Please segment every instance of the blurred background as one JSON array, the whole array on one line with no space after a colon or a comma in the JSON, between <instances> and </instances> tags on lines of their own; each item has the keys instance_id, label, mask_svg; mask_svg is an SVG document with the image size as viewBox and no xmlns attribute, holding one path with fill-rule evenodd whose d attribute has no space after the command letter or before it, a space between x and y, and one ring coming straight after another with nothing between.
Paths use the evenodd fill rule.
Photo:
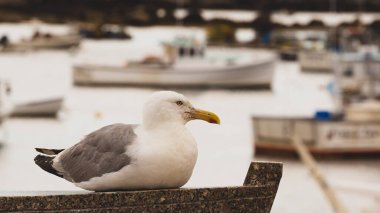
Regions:
<instances>
[{"instance_id":1,"label":"blurred background","mask_svg":"<svg viewBox=\"0 0 380 213\"><path fill-rule=\"evenodd\" d=\"M222 124L218 126L196 121L186 124L198 142L199 156L193 175L185 187L201 187L241 185L251 161L276 161L284 163L284 171L272 212L335 212L330 200L320 186L320 180L309 171L310 166L298 157L292 138L295 134L316 159L318 168L339 202L350 212L380 212L380 106L379 99L380 65L379 43L380 25L380 2L376 0L218 0L211 1L189 0L124 1L116 0L0 0L0 191L54 191L81 190L68 182L43 171L34 164L35 147L66 148L78 142L88 133L108 124L117 123L140 123L143 104L152 92L160 90L174 90L187 96L195 106L212 111L220 116Z\"/></svg>"}]
</instances>

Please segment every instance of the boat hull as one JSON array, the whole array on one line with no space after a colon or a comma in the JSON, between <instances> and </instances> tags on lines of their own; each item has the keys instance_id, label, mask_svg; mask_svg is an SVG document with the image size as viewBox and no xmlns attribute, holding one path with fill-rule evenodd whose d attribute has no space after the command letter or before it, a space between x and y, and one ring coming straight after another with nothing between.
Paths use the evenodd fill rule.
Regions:
<instances>
[{"instance_id":1,"label":"boat hull","mask_svg":"<svg viewBox=\"0 0 380 213\"><path fill-rule=\"evenodd\" d=\"M255 153L259 154L282 153L296 155L296 150L292 144L292 138L295 133L299 136L308 148L310 152L316 156L341 156L339 157L350 156L365 157L380 156L380 122L344 121L317 121L312 119L302 118L262 118L253 117Z\"/></svg>"},{"instance_id":2,"label":"boat hull","mask_svg":"<svg viewBox=\"0 0 380 213\"><path fill-rule=\"evenodd\" d=\"M142 67L120 68L105 67L85 66L74 66L73 80L76 85L99 85L122 86L148 86L171 87L212 87L235 88L255 88L270 88L274 71L275 61L274 59L258 63L239 66L228 66L225 68L217 70L208 69L203 71L195 70L179 70L167 68L146 68Z\"/></svg>"},{"instance_id":3,"label":"boat hull","mask_svg":"<svg viewBox=\"0 0 380 213\"><path fill-rule=\"evenodd\" d=\"M12 112L11 116L18 117L34 117L41 116L45 117L51 116L55 116L62 107L63 103L63 98L58 98L56 99L38 101L16 105L13 112Z\"/></svg>"},{"instance_id":4,"label":"boat hull","mask_svg":"<svg viewBox=\"0 0 380 213\"><path fill-rule=\"evenodd\" d=\"M26 51L44 49L68 49L72 48L77 47L81 44L80 43L81 38L78 36L56 36L58 37L46 38L40 38L35 40L27 41L23 41L19 43L11 44L7 45L1 50L5 52L22 51Z\"/></svg>"}]
</instances>

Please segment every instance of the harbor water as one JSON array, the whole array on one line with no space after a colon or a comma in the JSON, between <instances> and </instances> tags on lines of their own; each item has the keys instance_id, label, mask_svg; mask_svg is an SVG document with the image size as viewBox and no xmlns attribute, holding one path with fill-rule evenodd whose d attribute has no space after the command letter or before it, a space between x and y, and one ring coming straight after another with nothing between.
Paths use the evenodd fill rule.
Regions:
<instances>
[{"instance_id":1,"label":"harbor water","mask_svg":"<svg viewBox=\"0 0 380 213\"><path fill-rule=\"evenodd\" d=\"M77 87L72 85L71 65L81 62L92 62L122 65L128 59L138 59L145 54L159 51L158 47L151 47L172 33L168 33L168 29L135 29L136 34L146 36L135 36L138 41L99 41L85 40L79 50L66 52L62 51L50 51L11 53L0 54L0 77L10 80L13 90L13 99L15 103L31 100L65 96L64 108L56 118L12 118L6 121L1 129L2 145L0 152L0 191L56 191L81 190L68 182L45 172L34 164L33 159L36 154L34 147L55 148L66 148L76 143L85 135L105 125L115 123L140 123L143 104L152 92L158 88L106 87ZM330 205L307 168L297 159L263 156L255 156L253 148L253 129L251 117L255 115L286 116L312 116L316 110L335 110L334 102L325 88L333 79L333 75L325 74L301 73L298 64L291 62L279 62L276 67L272 91L260 90L225 90L221 89L195 90L175 90L189 97L194 106L214 112L221 118L221 125L213 125L200 121L192 121L186 125L197 140L199 153L197 163L192 177L185 187L207 187L241 185L246 174L249 164L252 160L284 162L283 177L271 212L332 212ZM380 199L380 159L355 160L351 159L321 161L319 165L334 190L338 193L338 197L350 212L378 212ZM200 37L205 36L200 29L186 29ZM184 32L175 27L174 32ZM151 30L155 33L146 33Z\"/></svg>"}]
</instances>

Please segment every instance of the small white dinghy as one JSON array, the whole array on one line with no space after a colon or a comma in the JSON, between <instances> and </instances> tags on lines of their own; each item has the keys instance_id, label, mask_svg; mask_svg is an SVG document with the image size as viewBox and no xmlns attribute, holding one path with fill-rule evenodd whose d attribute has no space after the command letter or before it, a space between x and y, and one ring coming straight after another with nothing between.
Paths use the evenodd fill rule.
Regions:
<instances>
[{"instance_id":1,"label":"small white dinghy","mask_svg":"<svg viewBox=\"0 0 380 213\"><path fill-rule=\"evenodd\" d=\"M12 113L11 116L22 117L34 117L41 116L43 117L56 116L57 114L61 109L63 105L63 98L59 97L61 98L56 98L45 100L41 100L24 103L20 104L16 104Z\"/></svg>"}]
</instances>

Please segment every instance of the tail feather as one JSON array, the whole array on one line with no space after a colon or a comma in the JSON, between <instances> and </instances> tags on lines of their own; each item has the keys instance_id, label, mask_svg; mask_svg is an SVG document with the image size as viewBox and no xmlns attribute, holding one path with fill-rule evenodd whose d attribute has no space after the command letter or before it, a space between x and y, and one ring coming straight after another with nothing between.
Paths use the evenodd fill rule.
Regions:
<instances>
[{"instance_id":1,"label":"tail feather","mask_svg":"<svg viewBox=\"0 0 380 213\"><path fill-rule=\"evenodd\" d=\"M63 149L53 149L39 148L35 148L36 151L46 155L56 155L65 150Z\"/></svg>"},{"instance_id":2,"label":"tail feather","mask_svg":"<svg viewBox=\"0 0 380 213\"><path fill-rule=\"evenodd\" d=\"M59 177L63 178L63 175L59 173L56 169L54 169L52 165L53 165L53 161L55 157L55 156L37 155L34 159L35 163L42 169L46 171Z\"/></svg>"}]
</instances>

